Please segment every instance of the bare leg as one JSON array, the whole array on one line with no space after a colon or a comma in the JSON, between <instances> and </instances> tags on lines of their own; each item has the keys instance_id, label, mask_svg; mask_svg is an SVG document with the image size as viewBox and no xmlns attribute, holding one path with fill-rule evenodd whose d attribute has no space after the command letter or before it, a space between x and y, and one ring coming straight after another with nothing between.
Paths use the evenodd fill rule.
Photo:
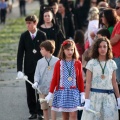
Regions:
<instances>
[{"instance_id":1,"label":"bare leg","mask_svg":"<svg viewBox=\"0 0 120 120\"><path fill-rule=\"evenodd\" d=\"M56 120L56 112L52 110L51 111L51 116L52 120Z\"/></svg>"},{"instance_id":2,"label":"bare leg","mask_svg":"<svg viewBox=\"0 0 120 120\"><path fill-rule=\"evenodd\" d=\"M75 111L76 112L72 112L68 113L70 114L70 120L77 120L77 112Z\"/></svg>"},{"instance_id":3,"label":"bare leg","mask_svg":"<svg viewBox=\"0 0 120 120\"><path fill-rule=\"evenodd\" d=\"M69 120L69 112L62 112L62 116L63 120Z\"/></svg>"},{"instance_id":4,"label":"bare leg","mask_svg":"<svg viewBox=\"0 0 120 120\"><path fill-rule=\"evenodd\" d=\"M43 109L44 120L49 120L49 118L48 115L49 117L48 113L48 109L44 110Z\"/></svg>"}]
</instances>

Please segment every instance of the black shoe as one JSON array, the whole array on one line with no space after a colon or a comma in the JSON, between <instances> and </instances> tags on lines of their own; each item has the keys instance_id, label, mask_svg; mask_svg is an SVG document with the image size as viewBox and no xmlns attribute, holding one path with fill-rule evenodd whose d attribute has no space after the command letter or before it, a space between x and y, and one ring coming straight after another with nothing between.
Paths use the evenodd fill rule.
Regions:
<instances>
[{"instance_id":1,"label":"black shoe","mask_svg":"<svg viewBox=\"0 0 120 120\"><path fill-rule=\"evenodd\" d=\"M44 118L44 116L42 115L38 115L38 120L43 120Z\"/></svg>"},{"instance_id":2,"label":"black shoe","mask_svg":"<svg viewBox=\"0 0 120 120\"><path fill-rule=\"evenodd\" d=\"M28 119L36 119L37 118L37 114L31 114Z\"/></svg>"}]
</instances>

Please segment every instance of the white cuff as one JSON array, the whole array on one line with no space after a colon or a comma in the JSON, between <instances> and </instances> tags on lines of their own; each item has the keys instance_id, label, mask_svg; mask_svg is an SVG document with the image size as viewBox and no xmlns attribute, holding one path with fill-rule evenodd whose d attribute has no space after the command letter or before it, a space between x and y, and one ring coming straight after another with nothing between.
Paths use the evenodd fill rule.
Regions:
<instances>
[{"instance_id":1,"label":"white cuff","mask_svg":"<svg viewBox=\"0 0 120 120\"><path fill-rule=\"evenodd\" d=\"M85 102L90 102L90 99L85 99Z\"/></svg>"},{"instance_id":2,"label":"white cuff","mask_svg":"<svg viewBox=\"0 0 120 120\"><path fill-rule=\"evenodd\" d=\"M47 94L51 96L54 94L50 92Z\"/></svg>"},{"instance_id":3,"label":"white cuff","mask_svg":"<svg viewBox=\"0 0 120 120\"><path fill-rule=\"evenodd\" d=\"M82 92L79 94L84 95L85 95L85 92Z\"/></svg>"},{"instance_id":4,"label":"white cuff","mask_svg":"<svg viewBox=\"0 0 120 120\"><path fill-rule=\"evenodd\" d=\"M119 101L120 101L120 97L116 99L118 100Z\"/></svg>"}]
</instances>

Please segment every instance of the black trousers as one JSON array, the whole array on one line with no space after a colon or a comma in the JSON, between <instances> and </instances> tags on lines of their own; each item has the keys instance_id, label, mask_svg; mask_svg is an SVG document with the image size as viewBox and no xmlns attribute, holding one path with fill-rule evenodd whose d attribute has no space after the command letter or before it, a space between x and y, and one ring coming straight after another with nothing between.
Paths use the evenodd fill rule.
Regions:
<instances>
[{"instance_id":1,"label":"black trousers","mask_svg":"<svg viewBox=\"0 0 120 120\"><path fill-rule=\"evenodd\" d=\"M22 1L19 2L20 12L21 17L22 16L26 16L26 7L25 9L26 5L26 2L22 0Z\"/></svg>"},{"instance_id":2,"label":"black trousers","mask_svg":"<svg viewBox=\"0 0 120 120\"><path fill-rule=\"evenodd\" d=\"M32 114L36 114L43 115L43 111L41 109L40 104L38 100L39 99L39 95L37 94L36 93L36 92L28 82L26 82L26 86L27 98L27 102L29 110L29 113ZM28 76L28 80L32 82L33 84L34 82L34 73L30 74L25 74Z\"/></svg>"},{"instance_id":3,"label":"black trousers","mask_svg":"<svg viewBox=\"0 0 120 120\"><path fill-rule=\"evenodd\" d=\"M2 23L5 23L6 19L6 11L7 13L6 9L1 9L0 12L0 20L1 18L0 22Z\"/></svg>"},{"instance_id":4,"label":"black trousers","mask_svg":"<svg viewBox=\"0 0 120 120\"><path fill-rule=\"evenodd\" d=\"M81 120L82 112L84 111L79 111L78 109L77 114L77 119L80 120Z\"/></svg>"}]
</instances>

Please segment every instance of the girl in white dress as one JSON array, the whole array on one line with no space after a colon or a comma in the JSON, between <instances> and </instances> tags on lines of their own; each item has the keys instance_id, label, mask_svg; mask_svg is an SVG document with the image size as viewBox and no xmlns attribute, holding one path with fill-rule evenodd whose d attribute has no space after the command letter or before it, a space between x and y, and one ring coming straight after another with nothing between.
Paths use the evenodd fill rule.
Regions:
<instances>
[{"instance_id":1,"label":"girl in white dress","mask_svg":"<svg viewBox=\"0 0 120 120\"><path fill-rule=\"evenodd\" d=\"M111 46L109 41L107 38L101 37L103 38L98 38L98 39L93 46L92 54L92 59L87 63L86 67L87 71L86 76L86 81L85 100L85 110L83 111L82 118L81 120L118 120L118 113L117 106L120 107L120 97L118 87L116 81L116 71L117 67L115 63L112 59L112 55ZM93 113L88 111L88 109L91 109L95 111L100 113L100 115L96 115ZM116 101L115 97L116 94L117 99L117 103ZM115 95L114 94L115 92Z\"/></svg>"}]
</instances>

